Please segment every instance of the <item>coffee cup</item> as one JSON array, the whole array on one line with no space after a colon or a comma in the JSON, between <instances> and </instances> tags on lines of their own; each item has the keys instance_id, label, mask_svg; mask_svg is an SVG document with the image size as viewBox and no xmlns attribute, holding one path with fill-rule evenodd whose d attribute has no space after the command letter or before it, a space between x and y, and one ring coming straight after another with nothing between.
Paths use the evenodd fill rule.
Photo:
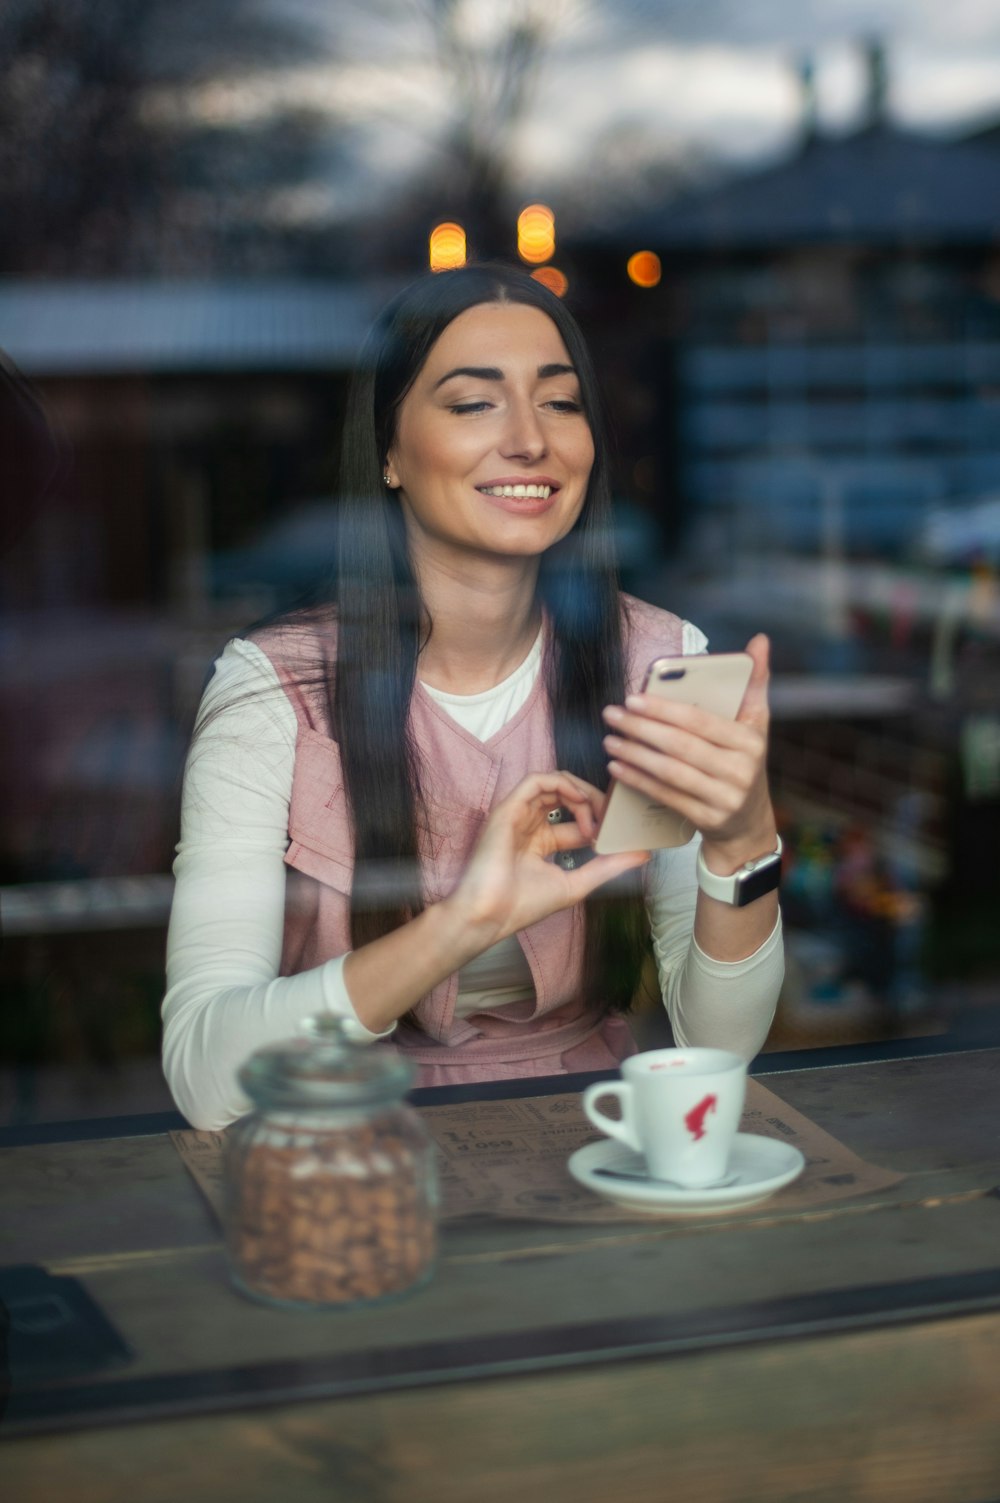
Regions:
<instances>
[{"instance_id":1,"label":"coffee cup","mask_svg":"<svg viewBox=\"0 0 1000 1503\"><path fill-rule=\"evenodd\" d=\"M745 1098L747 1063L740 1055L715 1048L668 1048L635 1054L621 1063L622 1080L595 1084L583 1091L582 1104L587 1117L598 1128L644 1156L649 1175L688 1188L705 1188L725 1178L729 1159L739 1126ZM621 1119L610 1118L600 1108L599 1103L612 1097L619 1100Z\"/></svg>"}]
</instances>

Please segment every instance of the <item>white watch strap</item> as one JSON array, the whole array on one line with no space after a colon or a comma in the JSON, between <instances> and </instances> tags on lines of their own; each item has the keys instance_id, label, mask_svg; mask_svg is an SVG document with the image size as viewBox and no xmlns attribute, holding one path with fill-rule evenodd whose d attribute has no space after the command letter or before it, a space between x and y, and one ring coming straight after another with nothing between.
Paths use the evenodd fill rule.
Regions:
<instances>
[{"instance_id":1,"label":"white watch strap","mask_svg":"<svg viewBox=\"0 0 1000 1503\"><path fill-rule=\"evenodd\" d=\"M704 861L703 848L699 846L696 869L699 888L709 896L730 905L738 905L739 890L744 881L762 867L779 864L784 846L779 835L775 850L748 862L734 873L724 876L711 872Z\"/></svg>"}]
</instances>

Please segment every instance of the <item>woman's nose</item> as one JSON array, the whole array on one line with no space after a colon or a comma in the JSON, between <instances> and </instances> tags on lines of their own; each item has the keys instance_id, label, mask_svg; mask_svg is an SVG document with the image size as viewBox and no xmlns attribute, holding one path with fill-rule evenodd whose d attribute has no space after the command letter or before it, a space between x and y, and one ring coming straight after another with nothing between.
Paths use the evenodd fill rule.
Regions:
<instances>
[{"instance_id":1,"label":"woman's nose","mask_svg":"<svg viewBox=\"0 0 1000 1503\"><path fill-rule=\"evenodd\" d=\"M527 460L536 460L546 452L547 446L544 430L533 403L512 404L501 443L501 453L508 458L519 458Z\"/></svg>"}]
</instances>

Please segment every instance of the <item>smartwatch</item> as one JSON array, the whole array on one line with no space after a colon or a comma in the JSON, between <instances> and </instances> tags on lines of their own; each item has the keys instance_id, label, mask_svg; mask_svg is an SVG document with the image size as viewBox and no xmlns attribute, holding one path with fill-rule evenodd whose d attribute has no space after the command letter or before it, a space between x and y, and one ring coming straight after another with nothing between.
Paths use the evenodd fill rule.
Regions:
<instances>
[{"instance_id":1,"label":"smartwatch","mask_svg":"<svg viewBox=\"0 0 1000 1503\"><path fill-rule=\"evenodd\" d=\"M735 907L743 907L779 887L781 875L782 841L778 836L776 850L748 862L734 873L723 877L711 872L704 861L703 848L699 847L697 862L697 879L699 888L712 898Z\"/></svg>"}]
</instances>

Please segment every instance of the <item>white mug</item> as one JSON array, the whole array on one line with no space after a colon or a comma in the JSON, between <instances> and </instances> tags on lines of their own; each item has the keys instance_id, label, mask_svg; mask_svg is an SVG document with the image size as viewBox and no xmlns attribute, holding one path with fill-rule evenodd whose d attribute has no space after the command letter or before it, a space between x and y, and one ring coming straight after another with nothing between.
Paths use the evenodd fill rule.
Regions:
<instances>
[{"instance_id":1,"label":"white mug","mask_svg":"<svg viewBox=\"0 0 1000 1503\"><path fill-rule=\"evenodd\" d=\"M621 1062L622 1081L593 1084L584 1091L581 1104L590 1122L644 1156L650 1176L690 1188L706 1187L723 1179L739 1126L745 1098L747 1061L732 1052L709 1048L669 1048L636 1054ZM598 1102L612 1096L621 1103L621 1120L611 1119L599 1109Z\"/></svg>"}]
</instances>

